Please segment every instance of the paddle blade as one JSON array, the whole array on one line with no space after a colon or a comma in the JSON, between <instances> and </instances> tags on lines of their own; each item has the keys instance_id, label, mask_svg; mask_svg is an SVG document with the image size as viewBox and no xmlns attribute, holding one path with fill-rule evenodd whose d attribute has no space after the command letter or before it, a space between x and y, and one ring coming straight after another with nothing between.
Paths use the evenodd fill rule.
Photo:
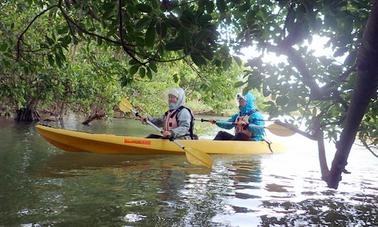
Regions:
<instances>
[{"instance_id":1,"label":"paddle blade","mask_svg":"<svg viewBox=\"0 0 378 227\"><path fill-rule=\"evenodd\" d=\"M291 136L294 134L295 134L295 132L283 126L276 124L272 124L266 127L266 129L267 129L273 134L284 137Z\"/></svg>"},{"instance_id":2,"label":"paddle blade","mask_svg":"<svg viewBox=\"0 0 378 227\"><path fill-rule=\"evenodd\" d=\"M207 167L207 168L211 169L212 167L213 162L210 156L207 154L203 152L189 147L185 147L184 149L185 151L186 157L189 163L190 163L194 165Z\"/></svg>"},{"instance_id":3,"label":"paddle blade","mask_svg":"<svg viewBox=\"0 0 378 227\"><path fill-rule=\"evenodd\" d=\"M123 98L119 104L119 109L123 112L128 113L126 112L131 112L133 108L130 102L125 98L124 99Z\"/></svg>"}]
</instances>

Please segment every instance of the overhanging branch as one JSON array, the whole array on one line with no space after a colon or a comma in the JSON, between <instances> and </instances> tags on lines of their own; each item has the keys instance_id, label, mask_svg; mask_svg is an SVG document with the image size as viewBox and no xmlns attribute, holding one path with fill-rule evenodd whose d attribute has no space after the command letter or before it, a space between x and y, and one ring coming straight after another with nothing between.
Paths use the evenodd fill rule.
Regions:
<instances>
[{"instance_id":1,"label":"overhanging branch","mask_svg":"<svg viewBox=\"0 0 378 227\"><path fill-rule=\"evenodd\" d=\"M96 37L108 42L111 43L118 45L121 45L121 43L117 41L100 35L93 32L91 32L87 30L79 25L71 18L70 18L61 5L58 6L60 10L61 11L63 16L67 22L68 26L70 26L70 24L74 25L78 30L88 35Z\"/></svg>"},{"instance_id":2,"label":"overhanging branch","mask_svg":"<svg viewBox=\"0 0 378 227\"><path fill-rule=\"evenodd\" d=\"M44 10L34 17L22 33L18 36L16 49L17 51L16 59L19 60L21 53L21 43L23 39L24 34L25 34L34 22L37 19L42 15L52 9L56 7L59 7L59 4L54 5L50 6Z\"/></svg>"},{"instance_id":3,"label":"overhanging branch","mask_svg":"<svg viewBox=\"0 0 378 227\"><path fill-rule=\"evenodd\" d=\"M149 62L143 62L138 59L135 55L135 52L129 48L128 44L125 42L124 37L123 21L122 14L122 0L119 0L118 3L118 8L119 26L119 33L120 37L121 45L123 49L130 57L136 61L141 65L145 65Z\"/></svg>"},{"instance_id":4,"label":"overhanging branch","mask_svg":"<svg viewBox=\"0 0 378 227\"><path fill-rule=\"evenodd\" d=\"M311 94L311 98L314 99L318 99L322 96L321 91L313 76L306 65L305 61L298 52L297 50L290 46L280 46L279 48L282 52L288 56L289 62L290 60L300 73L301 74L303 83L310 88Z\"/></svg>"}]
</instances>

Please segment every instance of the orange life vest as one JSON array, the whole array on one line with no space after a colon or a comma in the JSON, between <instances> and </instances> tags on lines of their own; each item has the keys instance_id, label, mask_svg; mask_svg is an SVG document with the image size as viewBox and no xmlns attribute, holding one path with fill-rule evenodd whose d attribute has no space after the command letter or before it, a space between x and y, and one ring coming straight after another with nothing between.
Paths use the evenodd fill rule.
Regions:
<instances>
[{"instance_id":1,"label":"orange life vest","mask_svg":"<svg viewBox=\"0 0 378 227\"><path fill-rule=\"evenodd\" d=\"M249 119L250 114L248 115L240 116L240 115L236 118L235 123L235 134L240 133L242 133L248 136L248 137L252 137L252 132L248 129ZM239 123L245 122L247 125L244 126Z\"/></svg>"},{"instance_id":2,"label":"orange life vest","mask_svg":"<svg viewBox=\"0 0 378 227\"><path fill-rule=\"evenodd\" d=\"M176 110L172 111L168 111L165 116L164 121L164 130L167 131L171 130L172 129L177 128L178 124L178 122L176 118L177 112Z\"/></svg>"},{"instance_id":3,"label":"orange life vest","mask_svg":"<svg viewBox=\"0 0 378 227\"><path fill-rule=\"evenodd\" d=\"M178 127L178 116L177 116L180 111L185 108L186 109L188 110L191 116L190 126L189 131L189 135L193 140L194 136L193 130L194 124L194 117L191 110L188 108L184 106L181 106L175 110L168 111L165 113L164 122L164 130L167 131Z\"/></svg>"}]
</instances>

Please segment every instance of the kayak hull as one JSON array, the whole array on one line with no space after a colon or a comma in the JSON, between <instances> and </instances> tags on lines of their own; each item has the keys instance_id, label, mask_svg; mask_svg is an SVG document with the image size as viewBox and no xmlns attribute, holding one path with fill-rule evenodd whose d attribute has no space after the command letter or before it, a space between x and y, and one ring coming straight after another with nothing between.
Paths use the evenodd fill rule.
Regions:
<instances>
[{"instance_id":1,"label":"kayak hull","mask_svg":"<svg viewBox=\"0 0 378 227\"><path fill-rule=\"evenodd\" d=\"M74 131L37 125L36 128L39 134L51 144L63 150L73 152L89 152L111 154L183 154L186 152L174 143L168 140L158 139L150 139L139 137L134 137L105 134L97 134ZM271 153L271 152L267 143L263 141L224 141L202 140L176 140L181 144L192 149L196 149L209 154L258 154ZM273 143L271 145L273 152L280 152L284 150L284 148L281 144Z\"/></svg>"}]
</instances>

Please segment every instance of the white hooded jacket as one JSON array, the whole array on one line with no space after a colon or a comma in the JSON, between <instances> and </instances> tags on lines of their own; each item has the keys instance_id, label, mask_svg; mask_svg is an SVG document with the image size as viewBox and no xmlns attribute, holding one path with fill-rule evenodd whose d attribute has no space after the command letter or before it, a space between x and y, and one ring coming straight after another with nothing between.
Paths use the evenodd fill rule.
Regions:
<instances>
[{"instance_id":1,"label":"white hooded jacket","mask_svg":"<svg viewBox=\"0 0 378 227\"><path fill-rule=\"evenodd\" d=\"M178 127L171 130L172 136L176 138L183 139L191 139L189 135L190 135L190 128L191 118L192 118L191 114L187 108L183 108L177 115L178 125ZM183 89L181 88L174 88L169 90L168 94L175 96L176 96L178 100L175 104L169 104L169 111L174 111L178 109L180 107L185 105L185 93ZM150 121L161 128L164 125L165 115L164 113L164 115L158 118L149 118Z\"/></svg>"}]
</instances>

